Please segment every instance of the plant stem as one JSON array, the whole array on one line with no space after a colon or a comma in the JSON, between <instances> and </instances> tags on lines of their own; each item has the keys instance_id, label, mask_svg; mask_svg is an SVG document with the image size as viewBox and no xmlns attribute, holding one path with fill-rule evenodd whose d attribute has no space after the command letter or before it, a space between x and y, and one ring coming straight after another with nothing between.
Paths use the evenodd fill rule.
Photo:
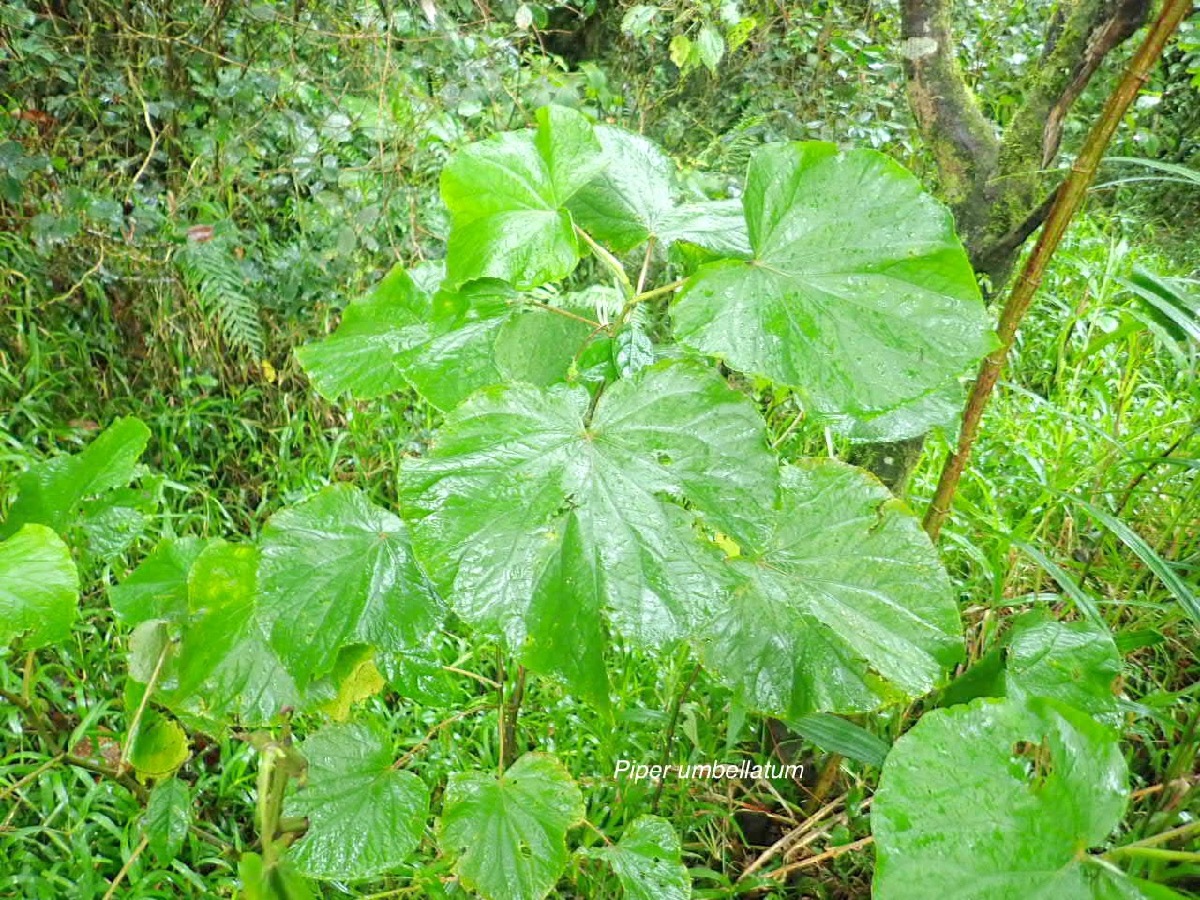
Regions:
<instances>
[{"instance_id":1,"label":"plant stem","mask_svg":"<svg viewBox=\"0 0 1200 900\"><path fill-rule=\"evenodd\" d=\"M523 666L518 666L517 676L514 685L506 703L502 707L502 742L501 765L502 771L510 767L515 760L517 743L516 738L516 731L520 708L525 692L527 669Z\"/></svg>"},{"instance_id":2,"label":"plant stem","mask_svg":"<svg viewBox=\"0 0 1200 900\"><path fill-rule=\"evenodd\" d=\"M701 664L697 662L683 688L673 700L664 742L663 755L661 762L664 773L670 762L670 758L673 747L674 738L683 701L698 677L701 670ZM651 812L656 814L666 781L665 774L658 782L651 803Z\"/></svg>"},{"instance_id":3,"label":"plant stem","mask_svg":"<svg viewBox=\"0 0 1200 900\"><path fill-rule=\"evenodd\" d=\"M640 295L644 290L645 284L648 274L655 242L655 238L652 234L647 241L646 249L642 266L637 279L635 291L635 295Z\"/></svg>"},{"instance_id":4,"label":"plant stem","mask_svg":"<svg viewBox=\"0 0 1200 900\"><path fill-rule=\"evenodd\" d=\"M626 298L634 296L636 292L623 266L615 256L599 244L583 229L575 225L575 232L584 242L595 256L615 275L621 286L623 293Z\"/></svg>"},{"instance_id":5,"label":"plant stem","mask_svg":"<svg viewBox=\"0 0 1200 900\"><path fill-rule=\"evenodd\" d=\"M936 541L947 517L960 479L979 431L982 416L1004 366L1020 323L1028 310L1048 264L1085 196L1107 147L1128 108L1148 79L1153 66L1161 56L1166 42L1192 8L1192 0L1165 0L1162 10L1132 60L1126 73L1109 98L1101 115L1089 134L1070 172L1055 195L1054 201L1035 246L1005 303L997 329L1000 347L985 358L965 407L957 448L946 460L933 498L926 512L923 525L930 538Z\"/></svg>"},{"instance_id":6,"label":"plant stem","mask_svg":"<svg viewBox=\"0 0 1200 900\"><path fill-rule=\"evenodd\" d=\"M130 725L126 739L123 743L122 750L116 772L118 776L124 775L128 767L129 756L136 741L142 720L150 698L156 686L160 676L168 653L173 644L168 640L163 645L150 678L146 685L143 695Z\"/></svg>"}]
</instances>

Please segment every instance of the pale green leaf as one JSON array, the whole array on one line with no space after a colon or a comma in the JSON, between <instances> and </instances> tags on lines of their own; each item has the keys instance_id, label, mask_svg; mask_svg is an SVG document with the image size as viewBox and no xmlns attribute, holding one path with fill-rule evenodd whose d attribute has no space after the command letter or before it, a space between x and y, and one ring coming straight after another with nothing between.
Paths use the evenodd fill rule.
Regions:
<instances>
[{"instance_id":1,"label":"pale green leaf","mask_svg":"<svg viewBox=\"0 0 1200 900\"><path fill-rule=\"evenodd\" d=\"M479 278L498 278L523 290L563 278L573 270L580 256L571 217L564 207L575 192L599 172L603 164L601 148L584 116L563 107L552 106L539 109L537 131L507 132L465 147L453 156L441 173L441 192L453 220L447 248L447 275L451 288Z\"/></svg>"},{"instance_id":2,"label":"pale green leaf","mask_svg":"<svg viewBox=\"0 0 1200 900\"><path fill-rule=\"evenodd\" d=\"M1090 622L1059 622L1040 611L1032 611L1015 618L1007 644L1005 666L1006 695L1017 700L1031 696L1050 697L1093 715L1100 721L1115 727L1121 720L1113 684L1121 673L1121 660L1110 632Z\"/></svg>"},{"instance_id":3,"label":"pale green leaf","mask_svg":"<svg viewBox=\"0 0 1200 900\"><path fill-rule=\"evenodd\" d=\"M682 202L678 196L674 163L651 140L612 126L597 126L595 132L603 148L606 163L603 171L578 192L569 205L570 211L582 228L598 240L619 252L631 250L653 236L660 246L667 247L678 241L687 241L719 255L748 256L750 250L740 201Z\"/></svg>"},{"instance_id":4,"label":"pale green leaf","mask_svg":"<svg viewBox=\"0 0 1200 900\"><path fill-rule=\"evenodd\" d=\"M117 617L127 625L137 625L143 622L159 619L174 621L186 617L188 610L188 572L199 555L212 542L196 537L166 538L119 584L109 589L110 604Z\"/></svg>"},{"instance_id":5,"label":"pale green leaf","mask_svg":"<svg viewBox=\"0 0 1200 900\"><path fill-rule=\"evenodd\" d=\"M78 614L79 582L77 571L68 548L54 531L44 525L30 524L24 526L12 536L0 543L0 650L19 636L25 649L30 650L65 641Z\"/></svg>"},{"instance_id":6,"label":"pale green leaf","mask_svg":"<svg viewBox=\"0 0 1200 900\"><path fill-rule=\"evenodd\" d=\"M444 852L458 855L456 870L463 884L489 900L540 900L548 895L564 871L569 858L565 841L567 830L584 818L583 796L570 775L553 756L531 753L522 756L500 777L482 773L452 773L446 789L444 810L440 824L440 844Z\"/></svg>"},{"instance_id":7,"label":"pale green leaf","mask_svg":"<svg viewBox=\"0 0 1200 900\"><path fill-rule=\"evenodd\" d=\"M128 759L139 776L146 779L166 778L180 768L189 756L187 737L182 727L174 720L148 709L139 724Z\"/></svg>"},{"instance_id":8,"label":"pale green leaf","mask_svg":"<svg viewBox=\"0 0 1200 900\"><path fill-rule=\"evenodd\" d=\"M301 749L308 762L306 785L288 800L285 815L308 818L309 829L290 851L289 858L300 872L316 878L359 879L383 874L403 864L421 842L429 814L429 791L417 775L392 768L395 760L386 732L365 723L327 726L305 740Z\"/></svg>"},{"instance_id":9,"label":"pale green leaf","mask_svg":"<svg viewBox=\"0 0 1200 900\"><path fill-rule=\"evenodd\" d=\"M974 365L992 346L987 318L969 261L954 232L950 212L923 191L915 177L880 153L861 149L840 154L833 144L799 143L764 147L752 158L743 201L754 259L706 264L686 284L673 311L677 338L697 351L722 357L730 366L795 389L812 409L823 413L876 414L925 395Z\"/></svg>"},{"instance_id":10,"label":"pale green leaf","mask_svg":"<svg viewBox=\"0 0 1200 900\"><path fill-rule=\"evenodd\" d=\"M304 502L272 516L261 537L258 615L285 667L300 687L332 669L342 648L354 644L364 644L384 650L400 650L421 645L441 620L441 604L413 558L405 525L395 516L369 503L361 492L345 484L325 489Z\"/></svg>"},{"instance_id":11,"label":"pale green leaf","mask_svg":"<svg viewBox=\"0 0 1200 900\"><path fill-rule=\"evenodd\" d=\"M727 607L707 622L701 634L704 658L757 710L794 720L813 712L852 712L873 710L892 697L920 695L934 689L946 669L962 657L961 627L951 584L918 520L877 481L853 467L830 460L814 460L784 469L782 506L778 514L763 516L773 532L760 547L746 547L725 565Z\"/></svg>"},{"instance_id":12,"label":"pale green leaf","mask_svg":"<svg viewBox=\"0 0 1200 900\"><path fill-rule=\"evenodd\" d=\"M1127 770L1116 736L1083 713L1052 700L1037 698L1023 704L1010 700L979 699L969 705L929 712L895 744L884 767L871 815L877 850L873 895L881 900L925 900L932 894L962 900L1087 900L1135 894L1115 890L1122 879L1088 857L1087 849L1102 844L1121 819L1128 799Z\"/></svg>"},{"instance_id":13,"label":"pale green leaf","mask_svg":"<svg viewBox=\"0 0 1200 900\"><path fill-rule=\"evenodd\" d=\"M679 837L668 821L653 815L643 815L632 822L625 830L618 844L588 849L585 855L608 863L620 882L627 900L687 900L692 896L691 884L687 868L681 861L681 847Z\"/></svg>"}]
</instances>

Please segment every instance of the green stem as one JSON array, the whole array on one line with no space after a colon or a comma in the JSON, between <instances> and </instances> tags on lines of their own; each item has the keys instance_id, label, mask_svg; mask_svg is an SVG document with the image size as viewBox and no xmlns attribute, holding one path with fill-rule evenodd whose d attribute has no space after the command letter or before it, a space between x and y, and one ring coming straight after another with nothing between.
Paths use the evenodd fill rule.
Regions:
<instances>
[{"instance_id":1,"label":"green stem","mask_svg":"<svg viewBox=\"0 0 1200 900\"><path fill-rule=\"evenodd\" d=\"M669 763L682 703L701 672L701 664L697 662L682 690L676 696L673 701L665 738L661 764L664 774ZM657 784L651 803L651 812L656 814L665 784L666 780L665 774Z\"/></svg>"},{"instance_id":2,"label":"green stem","mask_svg":"<svg viewBox=\"0 0 1200 900\"><path fill-rule=\"evenodd\" d=\"M637 294L623 266L615 256L599 244L585 231L575 225L575 232L584 242L595 256L614 274L621 286L625 297L631 297Z\"/></svg>"},{"instance_id":3,"label":"green stem","mask_svg":"<svg viewBox=\"0 0 1200 900\"><path fill-rule=\"evenodd\" d=\"M157 685L168 653L173 645L170 641L165 641L138 707L130 725L127 737L122 747L122 751L116 771L118 775L124 775L127 769L129 757L137 738L143 717L151 696Z\"/></svg>"},{"instance_id":4,"label":"green stem","mask_svg":"<svg viewBox=\"0 0 1200 900\"><path fill-rule=\"evenodd\" d=\"M1200 862L1200 852L1186 851L1180 851L1151 847L1129 845L1125 847L1117 848L1103 855L1105 859L1111 860L1121 857L1137 857L1154 860L1176 862Z\"/></svg>"}]
</instances>

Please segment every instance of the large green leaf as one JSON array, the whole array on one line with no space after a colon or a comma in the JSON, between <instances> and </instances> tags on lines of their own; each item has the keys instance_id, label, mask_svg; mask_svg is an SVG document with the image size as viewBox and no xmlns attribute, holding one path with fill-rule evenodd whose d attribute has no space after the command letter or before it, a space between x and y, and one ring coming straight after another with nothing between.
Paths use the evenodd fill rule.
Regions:
<instances>
[{"instance_id":1,"label":"large green leaf","mask_svg":"<svg viewBox=\"0 0 1200 900\"><path fill-rule=\"evenodd\" d=\"M22 637L25 649L34 649L66 640L78 613L79 579L69 549L53 530L41 525L32 524L24 526L12 536L0 543L0 650L16 637Z\"/></svg>"},{"instance_id":2,"label":"large green leaf","mask_svg":"<svg viewBox=\"0 0 1200 900\"><path fill-rule=\"evenodd\" d=\"M603 702L606 680L600 661L608 622L631 639L654 646L687 634L713 605L716 584L705 563L710 550L694 532L697 512L712 527L743 541L759 536L762 511L775 503L777 474L757 411L712 371L690 363L668 363L649 368L606 389L588 422L589 396L582 388L536 389L522 385L479 393L448 418L429 456L405 465L401 495L418 551L438 586L467 621L508 638L533 670L560 675L585 696Z\"/></svg>"},{"instance_id":3,"label":"large green leaf","mask_svg":"<svg viewBox=\"0 0 1200 900\"><path fill-rule=\"evenodd\" d=\"M349 305L335 334L297 350L297 356L323 396L333 400L347 392L359 400L385 395L409 385L438 408L449 411L477 389L513 380L547 384L564 380L575 352L592 331L588 324L529 305L505 283L493 280L478 280L457 291L423 291L406 271L397 266L369 297Z\"/></svg>"},{"instance_id":4,"label":"large green leaf","mask_svg":"<svg viewBox=\"0 0 1200 900\"><path fill-rule=\"evenodd\" d=\"M260 552L252 545L213 542L196 558L188 574L189 620L181 635L174 672L174 690L167 695L166 703L218 721L233 718L243 726L269 725L284 707L303 708L304 700L274 650L269 646L264 628L255 616L257 572ZM312 691L323 699L329 691Z\"/></svg>"},{"instance_id":5,"label":"large green leaf","mask_svg":"<svg viewBox=\"0 0 1200 900\"><path fill-rule=\"evenodd\" d=\"M308 830L290 851L289 857L300 872L318 878L358 879L379 875L400 866L420 844L429 814L429 791L417 775L393 769L394 758L385 731L363 724L327 726L304 741L302 751L308 762L306 786L288 800L286 815L308 817Z\"/></svg>"},{"instance_id":6,"label":"large green leaf","mask_svg":"<svg viewBox=\"0 0 1200 900\"><path fill-rule=\"evenodd\" d=\"M302 503L274 515L263 530L259 571L259 616L280 659L302 689L313 679L332 670L342 648L361 643L384 650L400 650L423 645L428 634L441 622L441 604L412 555L407 531L398 517L369 503L361 491L345 485L329 487Z\"/></svg>"},{"instance_id":7,"label":"large green leaf","mask_svg":"<svg viewBox=\"0 0 1200 900\"><path fill-rule=\"evenodd\" d=\"M397 264L368 296L355 300L343 311L340 324L334 333L322 340L306 344L296 350L296 356L322 396L334 400L347 393L360 400L383 396L403 389L406 383L396 363L397 354L428 338L430 303L429 296L416 285L408 271Z\"/></svg>"},{"instance_id":8,"label":"large green leaf","mask_svg":"<svg viewBox=\"0 0 1200 900\"><path fill-rule=\"evenodd\" d=\"M60 456L38 463L17 478L18 495L0 532L0 538L13 534L23 525L33 523L46 525L63 534L74 522L74 514L85 499L127 484L134 477L139 459L149 439L149 429L137 418L123 418L117 420L78 454Z\"/></svg>"},{"instance_id":9,"label":"large green leaf","mask_svg":"<svg viewBox=\"0 0 1200 900\"><path fill-rule=\"evenodd\" d=\"M595 132L604 152L604 170L579 191L569 204L569 209L581 227L616 251L629 251L652 237L664 248L679 240L693 243L709 251L730 256L747 256L750 252L740 201L682 202L677 198L674 163L651 140L612 126L597 126Z\"/></svg>"},{"instance_id":10,"label":"large green leaf","mask_svg":"<svg viewBox=\"0 0 1200 900\"><path fill-rule=\"evenodd\" d=\"M500 778L484 773L452 773L446 789L444 810L440 824L440 843L443 851L459 856L456 868L463 885L490 900L541 900L554 888L569 859L565 838L568 829L583 819L585 810L582 795L570 775L553 756L531 753L522 756Z\"/></svg>"},{"instance_id":11,"label":"large green leaf","mask_svg":"<svg viewBox=\"0 0 1200 900\"><path fill-rule=\"evenodd\" d=\"M1110 632L1090 622L1058 622L1041 612L1033 611L1014 620L1006 651L1005 668L1006 696L1017 700L1032 696L1053 698L1093 715L1111 727L1120 723L1117 698L1112 688L1121 671L1121 660Z\"/></svg>"},{"instance_id":12,"label":"large green leaf","mask_svg":"<svg viewBox=\"0 0 1200 900\"><path fill-rule=\"evenodd\" d=\"M564 206L578 190L600 171L603 164L601 147L585 117L564 107L550 106L537 110L537 131L507 132L465 147L453 156L441 174L441 192L453 220L447 248L447 278L454 288L478 278L498 278L523 290L563 278L575 268L580 256L572 219Z\"/></svg>"},{"instance_id":13,"label":"large green leaf","mask_svg":"<svg viewBox=\"0 0 1200 900\"><path fill-rule=\"evenodd\" d=\"M799 143L768 146L757 152L751 163L743 201L754 257L748 261L725 261L703 266L686 284L673 311L677 338L694 349L724 358L731 366L796 389L813 409L826 413L872 414L891 409L943 385L984 356L991 345L986 316L970 263L954 232L950 213L926 193L912 175L880 153L863 149L840 154L833 144Z\"/></svg>"},{"instance_id":14,"label":"large green leaf","mask_svg":"<svg viewBox=\"0 0 1200 900\"><path fill-rule=\"evenodd\" d=\"M679 837L669 822L656 816L644 815L633 821L625 830L618 844L588 849L586 856L607 862L616 875L628 900L688 900L692 893L687 867L681 862L681 847Z\"/></svg>"},{"instance_id":15,"label":"large green leaf","mask_svg":"<svg viewBox=\"0 0 1200 900\"><path fill-rule=\"evenodd\" d=\"M1127 769L1115 735L1083 713L1053 700L1034 698L1027 702L981 699L968 705L929 712L895 744L886 762L872 809L872 825L877 847L874 896L882 900L942 896L965 900L1079 900L1137 894L1117 890L1121 879L1085 852L1103 842L1120 820L1128 798Z\"/></svg>"},{"instance_id":16,"label":"large green leaf","mask_svg":"<svg viewBox=\"0 0 1200 900\"><path fill-rule=\"evenodd\" d=\"M115 615L129 626L156 619L179 620L188 615L188 572L199 555L211 542L197 537L165 538L121 583L109 589L109 599Z\"/></svg>"},{"instance_id":17,"label":"large green leaf","mask_svg":"<svg viewBox=\"0 0 1200 900\"><path fill-rule=\"evenodd\" d=\"M831 460L814 460L784 469L782 509L763 518L774 530L758 549L747 548L724 567L728 607L704 625L701 647L706 660L757 710L792 719L817 711L847 712L872 710L893 696L927 693L962 655L961 626L950 583L929 540L910 511L867 473Z\"/></svg>"}]
</instances>

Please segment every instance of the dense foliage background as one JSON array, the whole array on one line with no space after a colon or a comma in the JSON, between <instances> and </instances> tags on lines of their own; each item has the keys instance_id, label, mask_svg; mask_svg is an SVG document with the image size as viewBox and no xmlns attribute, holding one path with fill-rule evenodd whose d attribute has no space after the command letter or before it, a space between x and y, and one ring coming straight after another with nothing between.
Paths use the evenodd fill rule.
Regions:
<instances>
[{"instance_id":1,"label":"dense foliage background","mask_svg":"<svg viewBox=\"0 0 1200 900\"><path fill-rule=\"evenodd\" d=\"M415 3L124 3L12 0L0 12L0 513L11 499L18 474L39 459L78 450L116 417L136 415L152 429L144 470L118 539L88 543L88 509L78 526L86 624L31 665L3 657L0 684L15 695L30 678L59 712L53 728L80 744L121 733L128 629L113 622L106 597L164 536L257 534L270 515L326 485L351 480L385 505L396 503L399 460L424 453L440 414L416 396L335 406L316 395L291 352L302 341L328 333L345 305L371 288L393 264L442 258L449 221L437 191L438 172L454 150L488 135L528 124L536 107L555 102L652 137L684 164L684 178L699 195L736 197L751 152L764 141L817 139L883 150L937 188L938 174L904 101L897 11L890 2L663 2L652 6L590 0L581 6L452 0ZM965 479L942 549L961 598L971 662L989 657L1014 613L1040 607L1071 619L1063 580L1096 597L1126 662L1120 683L1125 744L1135 795L1125 834L1134 841L1196 818L1199 711L1195 627L1141 550L1195 588L1200 570L1200 380L1200 174L1200 22L1192 17L1126 120L1082 217L1054 261ZM531 681L521 720L593 792L588 820L603 829L655 807L679 830L697 897L731 897L740 874L784 834L809 821L798 850L760 862L776 896L866 897L873 863L866 816L878 771L762 721L731 716L728 692L681 654L673 663L622 650L616 727L551 682ZM0 702L0 897L231 896L237 881L235 849L254 846L255 745L237 733L194 742L182 776L193 787L196 826L173 861L140 850L142 800L130 789L40 753L16 706ZM419 707L382 692L366 704L401 752L421 753L428 784L496 757L497 711L489 686L500 674L497 652L448 629L440 652L447 667L472 677L446 678ZM1023 78L1038 62L1049 0L1004 5L972 0L955 5L969 76L990 116L1003 126L1020 103ZM800 782L653 785L619 789L610 777L615 759L657 760L670 722L676 760L779 755L806 763ZM800 415L792 398L749 384L783 457L851 455L848 441ZM326 885L325 896L432 896L450 882L448 865L437 859L375 884ZM1200 888L1200 861L1139 860L1138 874L1185 891ZM1081 99L1064 138L1069 158L1112 84L1100 78ZM909 488L909 503L921 509L947 446L935 434ZM563 896L615 896L600 869L582 865L560 886ZM900 711L861 723L890 743L905 722ZM1163 319L1164 301L1192 317ZM1140 544L1087 506L1123 522ZM1105 65L1118 72L1127 47Z\"/></svg>"}]
</instances>

